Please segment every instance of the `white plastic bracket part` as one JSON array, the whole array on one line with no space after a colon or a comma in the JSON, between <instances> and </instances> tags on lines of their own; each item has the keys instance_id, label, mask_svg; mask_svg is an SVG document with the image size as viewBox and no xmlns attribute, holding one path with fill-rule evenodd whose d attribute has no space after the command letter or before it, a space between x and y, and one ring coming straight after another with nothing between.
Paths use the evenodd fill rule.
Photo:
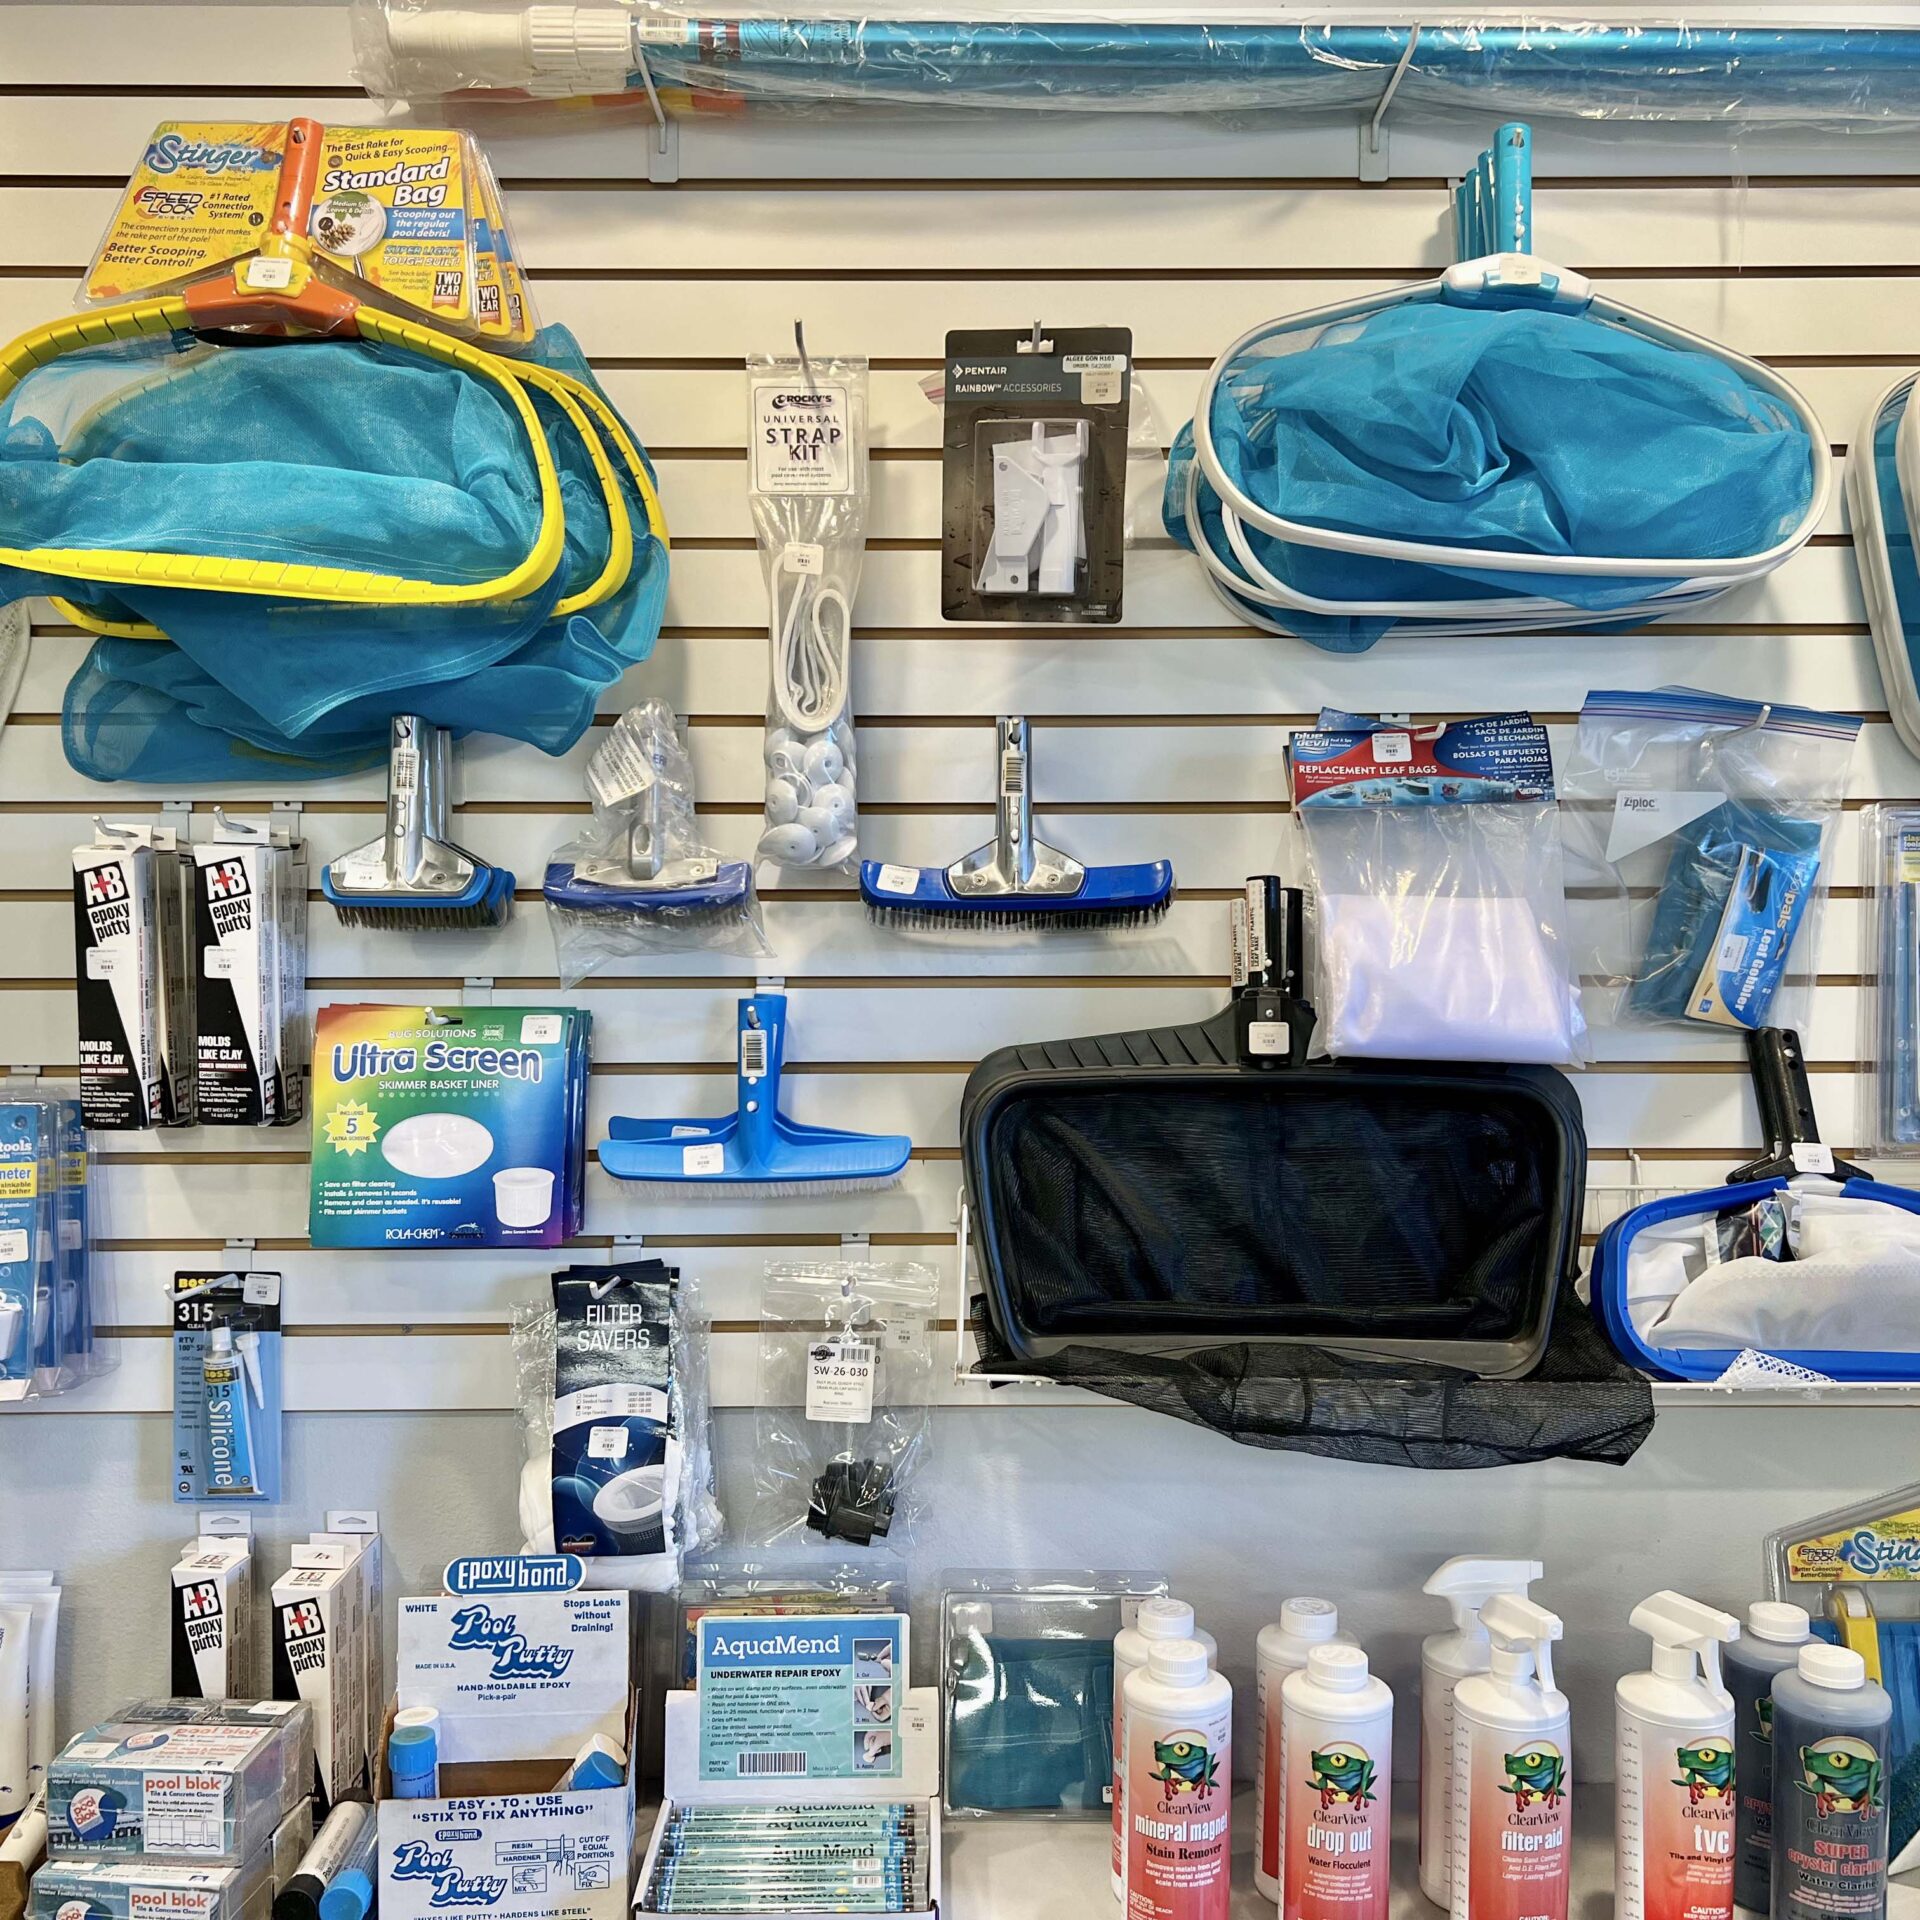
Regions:
<instances>
[{"instance_id":1,"label":"white plastic bracket part","mask_svg":"<svg viewBox=\"0 0 1920 1920\"><path fill-rule=\"evenodd\" d=\"M229 1238L224 1247L222 1257L222 1270L248 1275L253 1271L257 1252L256 1241L252 1238Z\"/></svg>"},{"instance_id":2,"label":"white plastic bracket part","mask_svg":"<svg viewBox=\"0 0 1920 1920\"><path fill-rule=\"evenodd\" d=\"M304 802L297 800L282 800L274 803L271 809L269 825L277 843L281 835L290 844L300 839Z\"/></svg>"},{"instance_id":3,"label":"white plastic bracket part","mask_svg":"<svg viewBox=\"0 0 1920 1920\"><path fill-rule=\"evenodd\" d=\"M774 995L783 994L786 990L786 981L784 976L758 976L755 981L755 993L761 995Z\"/></svg>"},{"instance_id":4,"label":"white plastic bracket part","mask_svg":"<svg viewBox=\"0 0 1920 1920\"><path fill-rule=\"evenodd\" d=\"M192 818L195 804L192 799L169 798L162 801L162 825L172 829L176 837L176 845L184 847L192 842Z\"/></svg>"},{"instance_id":5,"label":"white plastic bracket part","mask_svg":"<svg viewBox=\"0 0 1920 1920\"><path fill-rule=\"evenodd\" d=\"M1028 440L1007 442L993 448L993 530L989 550L975 585L982 594L1071 595L1079 566L1085 560L1084 473L1090 442L1088 421L1078 420L1066 432L1053 432L1046 421L1035 420Z\"/></svg>"},{"instance_id":6,"label":"white plastic bracket part","mask_svg":"<svg viewBox=\"0 0 1920 1920\"><path fill-rule=\"evenodd\" d=\"M467 976L463 981L463 1000L465 1004L478 1007L491 1007L494 1003L496 981L493 976Z\"/></svg>"},{"instance_id":7,"label":"white plastic bracket part","mask_svg":"<svg viewBox=\"0 0 1920 1920\"><path fill-rule=\"evenodd\" d=\"M7 1070L7 1078L11 1080L38 1081L42 1076L44 1069L40 1063L22 1063L10 1066Z\"/></svg>"},{"instance_id":8,"label":"white plastic bracket part","mask_svg":"<svg viewBox=\"0 0 1920 1920\"><path fill-rule=\"evenodd\" d=\"M250 1512L245 1508L201 1510L198 1517L198 1534L200 1538L251 1538L253 1531L253 1520Z\"/></svg>"},{"instance_id":9,"label":"white plastic bracket part","mask_svg":"<svg viewBox=\"0 0 1920 1920\"><path fill-rule=\"evenodd\" d=\"M666 112L650 67L645 48L636 40L631 49L632 58L643 85L654 119L648 146L647 163L649 181L654 184L675 184L680 178L678 122Z\"/></svg>"},{"instance_id":10,"label":"white plastic bracket part","mask_svg":"<svg viewBox=\"0 0 1920 1920\"><path fill-rule=\"evenodd\" d=\"M1422 29L1416 24L1409 29L1407 42L1369 118L1358 126L1358 161L1357 176L1363 183L1384 183L1390 178L1390 131L1386 118L1418 47Z\"/></svg>"}]
</instances>

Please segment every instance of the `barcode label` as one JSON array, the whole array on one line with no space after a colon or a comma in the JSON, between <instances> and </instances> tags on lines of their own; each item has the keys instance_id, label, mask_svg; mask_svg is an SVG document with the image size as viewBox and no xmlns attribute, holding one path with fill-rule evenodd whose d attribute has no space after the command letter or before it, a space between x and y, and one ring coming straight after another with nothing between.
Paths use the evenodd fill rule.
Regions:
<instances>
[{"instance_id":1,"label":"barcode label","mask_svg":"<svg viewBox=\"0 0 1920 1920\"><path fill-rule=\"evenodd\" d=\"M764 1077L768 1069L768 1040L765 1031L760 1029L745 1029L741 1035L741 1073L748 1078Z\"/></svg>"},{"instance_id":2,"label":"barcode label","mask_svg":"<svg viewBox=\"0 0 1920 1920\"><path fill-rule=\"evenodd\" d=\"M1001 773L1001 795L1007 798L1018 798L1025 792L1025 756L1014 750L1003 755Z\"/></svg>"},{"instance_id":3,"label":"barcode label","mask_svg":"<svg viewBox=\"0 0 1920 1920\"><path fill-rule=\"evenodd\" d=\"M394 793L409 794L417 790L419 782L419 754L416 748L403 748L392 752L390 768L390 779Z\"/></svg>"},{"instance_id":4,"label":"barcode label","mask_svg":"<svg viewBox=\"0 0 1920 1920\"><path fill-rule=\"evenodd\" d=\"M806 1776L808 1769L807 1754L803 1749L765 1752L743 1752L736 1755L737 1777Z\"/></svg>"}]
</instances>

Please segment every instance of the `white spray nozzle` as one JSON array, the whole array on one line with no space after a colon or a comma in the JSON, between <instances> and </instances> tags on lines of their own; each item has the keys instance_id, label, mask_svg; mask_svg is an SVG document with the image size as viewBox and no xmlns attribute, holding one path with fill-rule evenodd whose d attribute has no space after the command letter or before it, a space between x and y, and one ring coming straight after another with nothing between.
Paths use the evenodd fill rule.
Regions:
<instances>
[{"instance_id":1,"label":"white spray nozzle","mask_svg":"<svg viewBox=\"0 0 1920 1920\"><path fill-rule=\"evenodd\" d=\"M1562 1619L1521 1595L1500 1592L1484 1602L1478 1618L1488 1635L1495 1654L1495 1671L1523 1677L1529 1666L1538 1674L1543 1689L1554 1690L1549 1645L1564 1635Z\"/></svg>"},{"instance_id":2,"label":"white spray nozzle","mask_svg":"<svg viewBox=\"0 0 1920 1920\"><path fill-rule=\"evenodd\" d=\"M1642 1602L1630 1615L1630 1626L1652 1637L1655 1648L1653 1671L1666 1677L1690 1680L1695 1676L1696 1660L1712 1693L1723 1696L1718 1645L1738 1639L1741 1629L1736 1617L1692 1600L1677 1592L1663 1589Z\"/></svg>"},{"instance_id":3,"label":"white spray nozzle","mask_svg":"<svg viewBox=\"0 0 1920 1920\"><path fill-rule=\"evenodd\" d=\"M1536 1560L1507 1560L1458 1555L1444 1563L1422 1588L1427 1595L1448 1599L1456 1627L1471 1634L1481 1629L1480 1610L1493 1596L1505 1593L1525 1597L1530 1584L1544 1576L1543 1564Z\"/></svg>"}]
</instances>

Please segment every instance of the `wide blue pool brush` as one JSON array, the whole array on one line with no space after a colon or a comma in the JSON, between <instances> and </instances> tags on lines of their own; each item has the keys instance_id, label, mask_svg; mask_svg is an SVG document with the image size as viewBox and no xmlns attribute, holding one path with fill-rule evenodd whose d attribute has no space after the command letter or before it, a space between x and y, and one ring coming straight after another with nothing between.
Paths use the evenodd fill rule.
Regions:
<instances>
[{"instance_id":1,"label":"wide blue pool brush","mask_svg":"<svg viewBox=\"0 0 1920 1920\"><path fill-rule=\"evenodd\" d=\"M758 990L738 1002L736 1111L713 1120L652 1120L615 1117L598 1150L601 1167L615 1178L686 1190L700 1188L760 1194L809 1193L886 1187L898 1182L911 1154L908 1137L867 1135L792 1122L780 1110L779 1100L788 1004L782 991Z\"/></svg>"},{"instance_id":2,"label":"wide blue pool brush","mask_svg":"<svg viewBox=\"0 0 1920 1920\"><path fill-rule=\"evenodd\" d=\"M912 926L1070 928L1136 925L1161 917L1174 897L1174 875L1169 861L1089 868L1037 839L1033 833L1028 724L1023 717L1001 717L997 723L998 773L996 837L947 868L913 868L872 861L861 863L861 891L873 920Z\"/></svg>"}]
</instances>

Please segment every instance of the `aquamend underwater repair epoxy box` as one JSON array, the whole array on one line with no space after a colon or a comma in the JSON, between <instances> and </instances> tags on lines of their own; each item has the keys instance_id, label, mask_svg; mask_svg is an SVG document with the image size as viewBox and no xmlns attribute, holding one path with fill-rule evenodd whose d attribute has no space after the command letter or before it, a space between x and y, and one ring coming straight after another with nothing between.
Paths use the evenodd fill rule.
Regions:
<instances>
[{"instance_id":1,"label":"aquamend underwater repair epoxy box","mask_svg":"<svg viewBox=\"0 0 1920 1920\"><path fill-rule=\"evenodd\" d=\"M442 1009L338 1004L321 1010L316 1026L312 1081L311 1240L316 1247L550 1246L563 1243L581 1224L585 1161L585 1111L590 1015L575 1008Z\"/></svg>"}]
</instances>

